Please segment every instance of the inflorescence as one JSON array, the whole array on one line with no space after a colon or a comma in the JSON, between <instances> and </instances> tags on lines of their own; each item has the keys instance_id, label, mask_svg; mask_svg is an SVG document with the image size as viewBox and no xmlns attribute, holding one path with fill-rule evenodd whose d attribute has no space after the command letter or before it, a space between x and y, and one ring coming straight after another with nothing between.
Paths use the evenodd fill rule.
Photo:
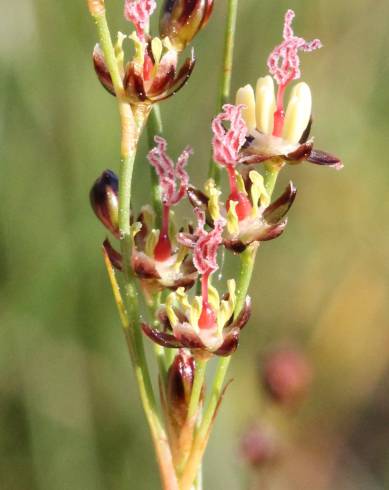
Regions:
<instances>
[{"instance_id":1,"label":"inflorescence","mask_svg":"<svg viewBox=\"0 0 389 490\"><path fill-rule=\"evenodd\" d=\"M287 225L287 214L296 197L296 189L291 181L280 197L272 202L263 177L256 169L256 164L274 165L278 170L287 163L309 162L340 168L342 162L327 153L313 149L313 139L308 139L311 126L312 101L310 87L303 81L293 87L286 112L283 101L286 87L301 76L299 51L310 52L323 46L318 39L308 42L294 34L292 27L294 12L288 9L284 20L283 41L271 53L268 59L269 75L257 80L256 94L250 85L239 88L236 97L236 105L226 104L212 122L214 162L226 171L230 188L223 202L221 190L211 178L205 183L204 192L190 185L186 167L193 152L190 147L185 148L175 163L167 154L167 142L160 136L155 137L156 146L149 152L148 159L159 179L162 209L161 229L157 229L155 212L149 204L143 206L139 215L132 218L133 243L131 261L133 271L148 293L167 289L171 291L158 312L159 328L143 323L143 329L147 336L164 347L187 348L195 352L229 355L236 349L240 331L250 317L250 298L246 298L243 308L235 318L236 290L234 278L227 281L228 292L221 298L211 279L218 267L218 252L222 246L236 253L242 253L251 243L271 240L279 236ZM174 37L151 38L148 33L149 18L156 6L154 0L134 1L126 0L125 16L136 28L129 37L136 43L135 57L123 70L123 80L127 96L132 104L153 103L173 94L177 88L176 68L177 56L183 45L188 43L188 29L179 43L179 26L188 27L183 13L166 8L162 14L163 33L169 34L169 19L175 24ZM91 191L91 202L97 216L114 236L118 238L118 177L108 169L96 182ZM187 197L193 206L197 224L195 228L190 223L178 230L172 209ZM94 51L95 67L100 80L109 91L114 92L99 46ZM113 265L121 270L123 258L106 239L104 246ZM206 2L197 18L208 19L213 2ZM193 66L189 61L178 79L186 81ZM199 281L201 295L191 297L190 290ZM197 22L193 36L206 22ZM118 40L118 49L122 49L124 34ZM273 78L279 87L275 95Z\"/></svg>"}]
</instances>

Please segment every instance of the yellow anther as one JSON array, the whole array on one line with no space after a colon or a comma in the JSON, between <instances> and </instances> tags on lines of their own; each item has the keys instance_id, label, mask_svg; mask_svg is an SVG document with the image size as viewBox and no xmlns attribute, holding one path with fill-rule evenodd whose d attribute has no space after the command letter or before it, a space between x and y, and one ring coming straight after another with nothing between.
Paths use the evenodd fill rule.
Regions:
<instances>
[{"instance_id":1,"label":"yellow anther","mask_svg":"<svg viewBox=\"0 0 389 490\"><path fill-rule=\"evenodd\" d=\"M283 138L293 144L297 144L299 141L310 120L312 108L312 98L309 86L305 82L299 83L293 88L288 105L285 116L283 132Z\"/></svg>"},{"instance_id":2,"label":"yellow anther","mask_svg":"<svg viewBox=\"0 0 389 490\"><path fill-rule=\"evenodd\" d=\"M229 209L227 215L227 228L229 233L232 234L238 234L239 232L239 220L236 211L237 202L235 201L230 201L229 205L230 203Z\"/></svg>"},{"instance_id":3,"label":"yellow anther","mask_svg":"<svg viewBox=\"0 0 389 490\"><path fill-rule=\"evenodd\" d=\"M236 96L236 106L241 104L245 106L242 112L242 115L246 123L248 130L251 131L256 128L255 103L254 89L249 84L245 86L238 89Z\"/></svg>"},{"instance_id":4,"label":"yellow anther","mask_svg":"<svg viewBox=\"0 0 389 490\"><path fill-rule=\"evenodd\" d=\"M276 105L274 87L274 83L272 78L270 75L257 79L255 99L256 97L256 106L255 110L256 116L256 128L261 132L269 135L273 133L274 115Z\"/></svg>"},{"instance_id":5,"label":"yellow anther","mask_svg":"<svg viewBox=\"0 0 389 490\"><path fill-rule=\"evenodd\" d=\"M154 255L154 250L158 242L160 232L158 231L160 230L153 229L148 235L146 240L145 247L145 252L149 257L153 257Z\"/></svg>"},{"instance_id":6,"label":"yellow anther","mask_svg":"<svg viewBox=\"0 0 389 490\"><path fill-rule=\"evenodd\" d=\"M221 191L216 187L213 179L208 179L205 185L205 192L209 199L208 204L208 210L213 220L220 218L220 213L219 198Z\"/></svg>"},{"instance_id":7,"label":"yellow anther","mask_svg":"<svg viewBox=\"0 0 389 490\"><path fill-rule=\"evenodd\" d=\"M268 193L265 188L263 176L257 172L252 170L249 174L249 177L252 183L251 190L251 196L253 205L252 214L253 216L257 216L259 207L259 203L262 205L267 206L270 202L270 198Z\"/></svg>"}]
</instances>

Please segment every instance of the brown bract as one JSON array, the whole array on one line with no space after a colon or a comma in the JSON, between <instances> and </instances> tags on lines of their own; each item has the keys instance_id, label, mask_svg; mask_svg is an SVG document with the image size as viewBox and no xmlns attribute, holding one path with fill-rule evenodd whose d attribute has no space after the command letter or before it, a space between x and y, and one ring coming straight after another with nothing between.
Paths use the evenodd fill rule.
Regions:
<instances>
[{"instance_id":1,"label":"brown bract","mask_svg":"<svg viewBox=\"0 0 389 490\"><path fill-rule=\"evenodd\" d=\"M263 163L264 162L272 162L278 164L282 164L285 162L289 164L298 164L305 161L319 165L331 167L340 170L343 166L341 160L337 157L329 153L319 150L314 149L313 143L313 139L309 139L312 123L311 119L298 144L294 145L287 144L282 138L266 135L255 129L247 138L246 142L241 151L239 162L246 165Z\"/></svg>"},{"instance_id":2,"label":"brown bract","mask_svg":"<svg viewBox=\"0 0 389 490\"><path fill-rule=\"evenodd\" d=\"M109 231L118 238L119 236L118 213L118 179L115 173L110 170L105 170L95 182L90 191L90 202L93 210L98 218Z\"/></svg>"}]
</instances>

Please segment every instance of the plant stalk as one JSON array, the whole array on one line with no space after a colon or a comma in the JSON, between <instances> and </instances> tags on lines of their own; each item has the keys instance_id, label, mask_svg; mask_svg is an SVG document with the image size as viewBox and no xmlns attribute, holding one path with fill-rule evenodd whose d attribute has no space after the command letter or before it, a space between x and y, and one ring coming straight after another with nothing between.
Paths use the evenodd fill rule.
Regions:
<instances>
[{"instance_id":1,"label":"plant stalk","mask_svg":"<svg viewBox=\"0 0 389 490\"><path fill-rule=\"evenodd\" d=\"M145 355L142 334L140 328L137 292L134 280L130 261L132 244L130 222L130 213L132 178L137 146L140 134L147 117L147 110L142 121L140 117L141 111L136 111L137 121L130 104L126 101L120 72L105 13L104 2L100 0L89 0L88 5L97 27L101 47L103 51L106 64L112 79L118 103L121 127L121 161L119 175L119 214L120 246L123 259L124 297L123 301L113 270L108 270L116 302L117 302L130 355L139 389L142 403L151 432L155 448L164 490L178 490L178 485L175 473L170 449L165 432L158 414L155 398Z\"/></svg>"},{"instance_id":2,"label":"plant stalk","mask_svg":"<svg viewBox=\"0 0 389 490\"><path fill-rule=\"evenodd\" d=\"M185 471L181 480L181 490L189 490L196 476L198 468L201 463L207 444L215 415L223 393L223 386L226 374L231 360L231 356L220 358L217 366L210 397L207 407L204 413L203 419L197 432L192 446L192 450L188 459ZM256 253L259 244L254 241L241 255L241 266L237 289L237 301L234 316L236 317L240 312L244 304L250 282L255 261Z\"/></svg>"},{"instance_id":3,"label":"plant stalk","mask_svg":"<svg viewBox=\"0 0 389 490\"><path fill-rule=\"evenodd\" d=\"M163 132L163 127L161 114L159 106L156 104L154 104L148 120L147 130L148 136L148 143L150 150L155 146L154 137L157 136L162 136ZM150 174L151 186L152 202L153 208L156 214L156 228L160 230L162 223L162 207L160 190L158 177L154 168L150 165Z\"/></svg>"},{"instance_id":4,"label":"plant stalk","mask_svg":"<svg viewBox=\"0 0 389 490\"><path fill-rule=\"evenodd\" d=\"M196 359L196 365L194 381L189 405L187 419L189 421L197 415L199 407L200 400L205 378L207 364L207 360Z\"/></svg>"},{"instance_id":5,"label":"plant stalk","mask_svg":"<svg viewBox=\"0 0 389 490\"><path fill-rule=\"evenodd\" d=\"M185 471L180 481L180 490L190 490L192 484L196 476L196 472L200 465L206 448L212 426L223 392L223 387L226 374L231 360L231 356L221 358L218 362L212 388L210 399L206 408L202 422L197 432L192 446L192 450L188 459ZM254 242L240 255L241 264L237 288L237 300L234 315L236 318L242 310L251 280L256 258L256 254L259 246L259 242ZM281 167L268 164L265 171L264 184L270 198L274 190L278 175Z\"/></svg>"},{"instance_id":6,"label":"plant stalk","mask_svg":"<svg viewBox=\"0 0 389 490\"><path fill-rule=\"evenodd\" d=\"M219 89L219 93L217 107L217 113L221 110L223 105L228 102L230 98L232 73L234 50L236 30L238 7L239 0L228 0L226 26L224 45L223 66ZM217 164L213 161L212 154L209 167L209 177L215 180L216 185L220 185L221 171Z\"/></svg>"}]
</instances>

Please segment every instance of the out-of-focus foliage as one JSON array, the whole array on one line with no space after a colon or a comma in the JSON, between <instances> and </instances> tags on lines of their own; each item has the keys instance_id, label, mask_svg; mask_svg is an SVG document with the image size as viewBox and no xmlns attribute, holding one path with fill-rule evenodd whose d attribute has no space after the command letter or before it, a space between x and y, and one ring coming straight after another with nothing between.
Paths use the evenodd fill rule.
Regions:
<instances>
[{"instance_id":1,"label":"out-of-focus foliage","mask_svg":"<svg viewBox=\"0 0 389 490\"><path fill-rule=\"evenodd\" d=\"M388 427L389 337L388 314L389 280L389 164L389 38L387 1L285 0L241 0L233 86L237 88L264 74L267 54L280 38L284 10L289 7L296 9L296 32L308 38L320 37L326 47L313 55L302 55L303 77L313 90L316 144L343 157L346 167L341 173L307 164L284 170L280 185L292 177L300 190L285 235L261 248L253 284L254 313L232 365L231 376L236 379L227 392L206 460L206 489L248 489L245 470L237 456L239 434L249 422L266 418L266 423L275 423L287 448L286 457L265 476L272 490L382 489L389 487L389 436ZM114 490L159 488L156 466L99 249L105 233L89 209L88 187L103 169L118 167L118 120L114 101L98 84L91 65L91 53L97 34L83 2L50 2L44 0L1 1L0 54L0 196L0 320L0 488L6 490ZM187 87L161 107L171 150L178 152L186 143L194 146L193 179L198 185L206 175L211 135L209 124L215 110L226 2L219 1L208 26L195 42L199 62ZM259 358L273 344L292 341L304 349L317 372L307 401L299 411L262 411L258 380ZM144 202L149 169L142 146L137 162L135 189L138 205ZM112 24L125 31L121 0L107 0Z\"/></svg>"}]
</instances>

